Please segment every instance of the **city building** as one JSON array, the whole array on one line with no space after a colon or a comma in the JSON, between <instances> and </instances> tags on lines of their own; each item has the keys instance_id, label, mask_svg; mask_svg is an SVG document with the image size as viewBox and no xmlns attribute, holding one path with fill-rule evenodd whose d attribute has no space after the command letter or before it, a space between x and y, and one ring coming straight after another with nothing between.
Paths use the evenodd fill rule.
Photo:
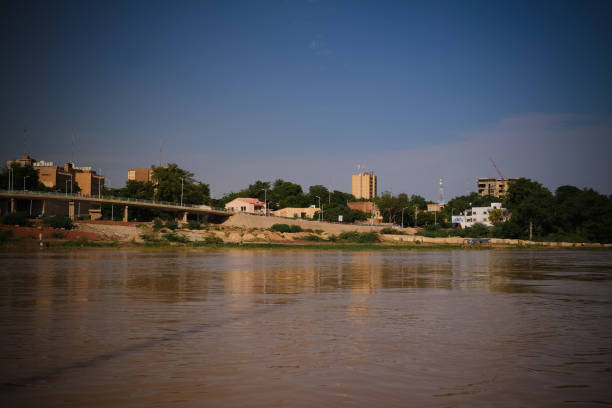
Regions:
<instances>
[{"instance_id":1,"label":"city building","mask_svg":"<svg viewBox=\"0 0 612 408\"><path fill-rule=\"evenodd\" d=\"M254 198L236 198L225 205L225 209L236 212L243 212L253 214L265 214L265 203L258 200Z\"/></svg>"},{"instance_id":2,"label":"city building","mask_svg":"<svg viewBox=\"0 0 612 408\"><path fill-rule=\"evenodd\" d=\"M427 212L440 212L443 207L444 209L445 204L433 203L427 203Z\"/></svg>"},{"instance_id":3,"label":"city building","mask_svg":"<svg viewBox=\"0 0 612 408\"><path fill-rule=\"evenodd\" d=\"M151 168L137 168L133 169L129 169L128 172L128 180L143 182L148 182L152 181L152 177L153 169Z\"/></svg>"},{"instance_id":4,"label":"city building","mask_svg":"<svg viewBox=\"0 0 612 408\"><path fill-rule=\"evenodd\" d=\"M370 215L370 218L368 219L368 223L381 223L383 218L381 214L379 209L375 203L367 201L361 201L359 202L347 202L347 205L350 209L360 211Z\"/></svg>"},{"instance_id":5,"label":"city building","mask_svg":"<svg viewBox=\"0 0 612 408\"><path fill-rule=\"evenodd\" d=\"M369 200L375 198L377 195L377 176L372 172L360 172L360 173L352 175L352 193L355 198L360 199L367 199Z\"/></svg>"},{"instance_id":6,"label":"city building","mask_svg":"<svg viewBox=\"0 0 612 408\"><path fill-rule=\"evenodd\" d=\"M80 189L80 194L92 196L100 194L103 187L105 179L103 175L99 175L89 167L76 167L70 162L65 163L63 167L55 166L53 162L45 161L38 161L25 154L22 158L12 161L7 161L7 166L17 165L24 166L32 166L38 173L39 181L47 187L52 188L68 189L70 192L70 183L75 183Z\"/></svg>"},{"instance_id":7,"label":"city building","mask_svg":"<svg viewBox=\"0 0 612 408\"><path fill-rule=\"evenodd\" d=\"M478 192L481 196L486 196L488 195L496 197L504 197L508 189L509 183L519 179L517 178L510 178L506 179L496 178L478 178L477 182Z\"/></svg>"},{"instance_id":8,"label":"city building","mask_svg":"<svg viewBox=\"0 0 612 408\"><path fill-rule=\"evenodd\" d=\"M308 218L312 219L319 210L316 206L312 206L307 208L289 208L289 207L274 211L273 212L274 215L279 217L296 218Z\"/></svg>"},{"instance_id":9,"label":"city building","mask_svg":"<svg viewBox=\"0 0 612 408\"><path fill-rule=\"evenodd\" d=\"M494 225L490 218L491 212L493 210L501 210L502 214L502 217L500 221L504 221L508 219L509 215L506 209L502 207L502 203L491 203L491 207L473 207L465 211L463 215L452 216L452 224L460 224L461 228L471 227L478 222L488 226Z\"/></svg>"},{"instance_id":10,"label":"city building","mask_svg":"<svg viewBox=\"0 0 612 408\"><path fill-rule=\"evenodd\" d=\"M8 169L9 168L14 165L23 166L32 166L35 162L36 164L36 160L31 158L29 155L23 155L21 159L11 160L7 161L6 165Z\"/></svg>"}]
</instances>

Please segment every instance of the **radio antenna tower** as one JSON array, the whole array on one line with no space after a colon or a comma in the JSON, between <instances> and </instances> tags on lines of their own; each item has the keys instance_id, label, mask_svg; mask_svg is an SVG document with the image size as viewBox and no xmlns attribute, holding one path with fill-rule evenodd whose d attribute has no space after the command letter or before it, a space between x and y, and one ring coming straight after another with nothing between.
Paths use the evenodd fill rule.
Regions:
<instances>
[{"instance_id":1,"label":"radio antenna tower","mask_svg":"<svg viewBox=\"0 0 612 408\"><path fill-rule=\"evenodd\" d=\"M71 158L71 162L74 164L75 145L76 139L76 137L75 130L73 127L72 132L72 145Z\"/></svg>"},{"instance_id":2,"label":"radio antenna tower","mask_svg":"<svg viewBox=\"0 0 612 408\"><path fill-rule=\"evenodd\" d=\"M27 127L28 126L24 125L24 133L23 137L24 147L24 156L26 155L27 149Z\"/></svg>"},{"instance_id":3,"label":"radio antenna tower","mask_svg":"<svg viewBox=\"0 0 612 408\"><path fill-rule=\"evenodd\" d=\"M163 141L163 137L160 137L160 143L159 160L159 167L163 166L162 165L162 149Z\"/></svg>"},{"instance_id":4,"label":"radio antenna tower","mask_svg":"<svg viewBox=\"0 0 612 408\"><path fill-rule=\"evenodd\" d=\"M439 203L440 205L444 204L444 194L443 183L443 179L440 179L439 184Z\"/></svg>"}]
</instances>

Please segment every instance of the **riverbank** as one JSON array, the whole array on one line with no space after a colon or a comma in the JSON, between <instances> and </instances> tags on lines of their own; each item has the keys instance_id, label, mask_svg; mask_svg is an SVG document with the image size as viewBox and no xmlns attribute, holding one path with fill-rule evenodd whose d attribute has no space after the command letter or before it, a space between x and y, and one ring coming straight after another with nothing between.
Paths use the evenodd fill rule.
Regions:
<instances>
[{"instance_id":1,"label":"riverbank","mask_svg":"<svg viewBox=\"0 0 612 408\"><path fill-rule=\"evenodd\" d=\"M31 250L40 248L45 249L84 248L199 249L233 249L237 248L254 249L278 249L343 250L351 251L364 250L425 250L468 248L475 249L531 249L588 248L611 249L612 244L539 242L522 240L490 239L486 242L473 241L462 238L430 238L417 235L380 234L364 236L365 233L354 232L354 236L345 237L320 230L308 230L293 233L272 231L268 229L218 225L207 225L198 230L181 229L155 228L152 223L129 224L106 222L76 222L74 230L54 229L39 225L30 227L8 226L4 225L0 226L0 247L4 249L14 249Z\"/></svg>"}]
</instances>

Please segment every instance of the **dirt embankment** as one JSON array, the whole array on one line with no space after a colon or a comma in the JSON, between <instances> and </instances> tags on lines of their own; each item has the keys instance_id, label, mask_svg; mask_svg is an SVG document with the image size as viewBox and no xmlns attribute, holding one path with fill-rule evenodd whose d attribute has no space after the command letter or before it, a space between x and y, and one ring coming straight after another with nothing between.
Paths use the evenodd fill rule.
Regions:
<instances>
[{"instance_id":1,"label":"dirt embankment","mask_svg":"<svg viewBox=\"0 0 612 408\"><path fill-rule=\"evenodd\" d=\"M37 227L24 227L16 226L0 225L0 231L8 230L12 230L12 236L16 238L30 238L38 240L42 238L44 240L54 239L77 240L81 239L96 240L103 240L106 238L101 234L89 231L73 230L55 229L41 226Z\"/></svg>"},{"instance_id":2,"label":"dirt embankment","mask_svg":"<svg viewBox=\"0 0 612 408\"><path fill-rule=\"evenodd\" d=\"M276 224L298 225L304 229L321 230L330 234L338 234L347 231L356 231L361 232L378 231L388 226L343 224L337 223L322 222L300 219L294 219L271 216L266 217L262 216L241 213L237 213L224 222L222 226L228 226L246 228L254 228L267 229ZM404 228L403 231L407 234L412 235L416 233L415 228Z\"/></svg>"}]
</instances>

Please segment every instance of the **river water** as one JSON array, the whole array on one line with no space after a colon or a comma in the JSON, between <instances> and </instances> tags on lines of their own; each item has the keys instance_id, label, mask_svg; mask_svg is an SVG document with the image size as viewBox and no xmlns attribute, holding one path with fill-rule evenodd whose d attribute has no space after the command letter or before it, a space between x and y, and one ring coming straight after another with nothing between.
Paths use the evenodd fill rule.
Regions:
<instances>
[{"instance_id":1,"label":"river water","mask_svg":"<svg viewBox=\"0 0 612 408\"><path fill-rule=\"evenodd\" d=\"M584 406L612 404L612 251L495 251L485 250L378 252L236 250L212 252L81 251L77 252L0 253L0 406L115 407L187 406L200 407L281 407L352 406L359 407Z\"/></svg>"}]
</instances>

